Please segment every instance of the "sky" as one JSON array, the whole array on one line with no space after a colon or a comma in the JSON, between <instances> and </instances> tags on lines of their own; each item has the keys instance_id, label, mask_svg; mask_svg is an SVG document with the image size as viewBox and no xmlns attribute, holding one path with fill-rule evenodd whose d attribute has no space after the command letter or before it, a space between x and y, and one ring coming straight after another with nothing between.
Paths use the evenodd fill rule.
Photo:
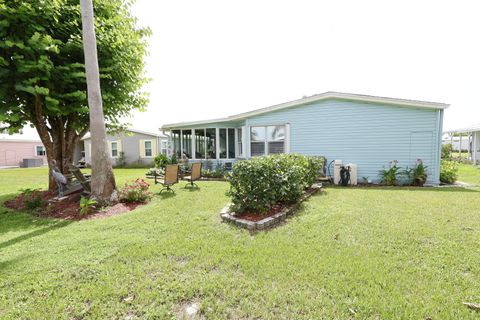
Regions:
<instances>
[{"instance_id":1,"label":"sky","mask_svg":"<svg viewBox=\"0 0 480 320\"><path fill-rule=\"evenodd\" d=\"M475 1L368 1L322 1L244 0L240 1L184 0L173 1L153 0L138 0L132 9L140 26L149 26L153 33L149 40L149 55L146 60L147 76L153 80L144 89L151 94L147 112L134 114L130 121L135 128L155 132L162 124L222 117L276 104L327 91L335 91L449 103L451 107L445 112L444 129L451 129L480 123L480 105L477 93L480 80L479 3Z\"/></svg>"}]
</instances>

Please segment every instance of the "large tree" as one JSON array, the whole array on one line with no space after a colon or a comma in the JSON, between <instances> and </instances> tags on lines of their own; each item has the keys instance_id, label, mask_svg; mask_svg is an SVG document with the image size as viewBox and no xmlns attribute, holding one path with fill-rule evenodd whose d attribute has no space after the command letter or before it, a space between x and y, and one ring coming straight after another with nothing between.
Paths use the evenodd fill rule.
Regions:
<instances>
[{"instance_id":1,"label":"large tree","mask_svg":"<svg viewBox=\"0 0 480 320\"><path fill-rule=\"evenodd\" d=\"M89 131L90 124L86 90L87 90L82 39L82 25L79 0L6 0L0 2L0 129L5 129L12 133L17 132L27 124L35 127L45 147L49 165L54 158L62 172L67 172L72 161L75 147L83 136ZM146 39L150 30L136 27L136 19L129 13L132 1L116 0L95 0L95 27L97 34L97 45L104 114L107 125L113 128L122 125L121 120L129 116L133 110L143 110L147 102L146 95L140 90L146 81L144 74L144 58L147 46ZM54 185L50 178L50 188Z\"/></svg>"}]
</instances>

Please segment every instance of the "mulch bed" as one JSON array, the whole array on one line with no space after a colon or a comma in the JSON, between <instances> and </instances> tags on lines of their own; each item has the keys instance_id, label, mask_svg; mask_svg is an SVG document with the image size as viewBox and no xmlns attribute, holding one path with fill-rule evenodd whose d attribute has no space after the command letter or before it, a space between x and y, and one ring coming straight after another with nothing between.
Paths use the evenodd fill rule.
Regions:
<instances>
[{"instance_id":1,"label":"mulch bed","mask_svg":"<svg viewBox=\"0 0 480 320\"><path fill-rule=\"evenodd\" d=\"M293 204L277 204L272 206L267 213L251 212L234 213L230 211L230 205L228 205L221 210L220 215L223 221L235 224L239 227L247 229L253 232L260 230L265 230L277 225L287 218L287 216L294 214L299 207L301 203L317 192L321 191L322 185L321 183L316 183L310 188L306 190L299 201Z\"/></svg>"},{"instance_id":2,"label":"mulch bed","mask_svg":"<svg viewBox=\"0 0 480 320\"><path fill-rule=\"evenodd\" d=\"M268 217L270 217L278 213L287 208L287 206L285 205L273 205L269 210L269 211L263 214L259 214L258 212L251 212L249 211L237 214L236 216L239 218L255 222L259 221Z\"/></svg>"},{"instance_id":3,"label":"mulch bed","mask_svg":"<svg viewBox=\"0 0 480 320\"><path fill-rule=\"evenodd\" d=\"M54 193L47 191L38 191L38 192L45 203L39 208L32 210L32 212L39 216L68 220L75 220L75 221L101 218L113 216L125 213L133 210L144 204L142 203L118 203L110 207L105 208L101 210L96 210L89 214L83 216L79 214L80 207L79 203L81 196L80 192L70 195L65 199L55 202L50 201L56 196ZM21 194L14 198L4 202L4 206L7 208L18 211L26 210L24 203L25 194Z\"/></svg>"}]
</instances>

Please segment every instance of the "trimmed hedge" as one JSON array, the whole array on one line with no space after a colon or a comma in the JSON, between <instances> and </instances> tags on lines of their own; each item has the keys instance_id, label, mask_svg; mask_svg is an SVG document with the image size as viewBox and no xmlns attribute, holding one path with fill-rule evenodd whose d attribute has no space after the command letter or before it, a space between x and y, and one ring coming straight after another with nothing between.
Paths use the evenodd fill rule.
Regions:
<instances>
[{"instance_id":1,"label":"trimmed hedge","mask_svg":"<svg viewBox=\"0 0 480 320\"><path fill-rule=\"evenodd\" d=\"M322 171L325 161L324 157L312 157L295 154L289 155L288 154L277 155L258 157L248 160L240 161L235 163L232 171L225 177L230 184L230 188L226 195L231 197L233 206L232 209L236 212L250 211L264 213L268 211L272 205L284 203L294 203L298 201L306 188L310 187L316 180Z\"/></svg>"}]
</instances>

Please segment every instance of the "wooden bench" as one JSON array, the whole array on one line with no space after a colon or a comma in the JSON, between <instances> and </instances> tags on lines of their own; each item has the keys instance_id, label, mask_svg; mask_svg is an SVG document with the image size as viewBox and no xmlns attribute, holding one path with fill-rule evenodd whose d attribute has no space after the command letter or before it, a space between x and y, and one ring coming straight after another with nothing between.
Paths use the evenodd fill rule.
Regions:
<instances>
[{"instance_id":1,"label":"wooden bench","mask_svg":"<svg viewBox=\"0 0 480 320\"><path fill-rule=\"evenodd\" d=\"M74 166L71 166L69 170L73 175L76 179L78 183L82 186L85 192L89 194L91 191L90 177L89 175L85 175L81 172L79 168Z\"/></svg>"}]
</instances>

